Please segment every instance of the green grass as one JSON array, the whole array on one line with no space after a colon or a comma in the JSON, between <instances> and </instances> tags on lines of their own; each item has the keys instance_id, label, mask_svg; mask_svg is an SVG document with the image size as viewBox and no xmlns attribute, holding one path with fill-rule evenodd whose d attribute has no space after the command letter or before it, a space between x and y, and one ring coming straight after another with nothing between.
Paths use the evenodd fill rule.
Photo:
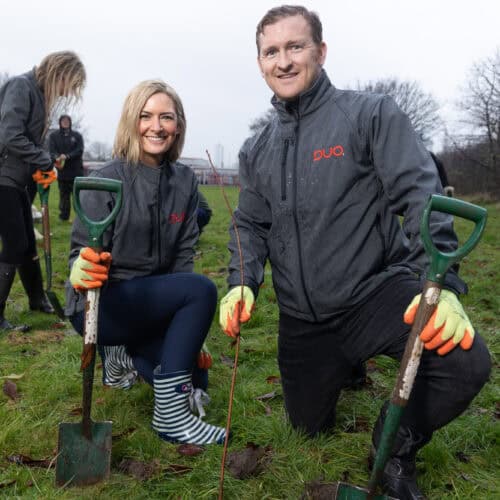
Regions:
<instances>
[{"instance_id":1,"label":"green grass","mask_svg":"<svg viewBox=\"0 0 500 500\"><path fill-rule=\"evenodd\" d=\"M23 374L16 382L21 398L13 403L4 394L0 395L0 498L124 498L137 499L174 498L217 498L222 447L210 446L198 457L184 457L177 454L177 447L160 441L150 429L153 401L152 388L140 383L128 391L104 390L100 382L101 368L97 368L92 418L113 421L113 435L125 433L113 443L111 478L105 483L83 489L59 489L54 486L54 470L13 465L5 457L20 453L37 459L54 457L59 422L78 421L69 411L81 405L81 376L78 371L81 338L72 333L68 324L63 330L54 328L56 317L30 312L23 289L17 278L7 306L7 318L30 323L34 329L25 335L3 333L0 337L0 376ZM343 478L353 484L364 485L367 481L366 458L370 441L370 431L348 432L356 420L365 419L371 428L383 401L390 393L395 376L396 364L387 358L376 358L379 370L370 374L374 384L360 391L345 391L339 403L337 428L330 434L310 440L292 430L285 419L281 386L265 381L271 375L279 375L277 364L277 307L268 270L252 321L244 326L233 410L231 451L242 449L249 442L271 447L272 460L265 471L252 479L236 480L226 471L225 499L299 499L306 483L320 479L333 482ZM489 221L483 240L462 265L462 276L469 282L470 294L463 300L473 323L487 340L493 356L494 368L492 378L464 414L435 435L431 443L421 452L419 460L419 483L429 499L500 499L498 430L499 398L497 367L499 350L496 322L499 309L499 289L500 205L488 203ZM197 247L196 270L207 275L217 284L220 298L226 291L227 241L229 216L218 186L202 186L214 213ZM233 357L234 351L215 318L207 341L216 361L210 372L210 392L213 401L208 408L207 422L225 425L232 368L221 361L221 356ZM57 188L53 188L50 199L51 210L54 287L62 302L69 240L70 225L57 219ZM117 465L125 458L157 463L163 468L151 478L142 481L120 472ZM166 468L172 464L188 465L193 470L183 475L171 474ZM255 397L276 390L276 398L259 402ZM232 204L236 205L237 193L235 188L225 188ZM466 224L457 223L459 234L467 232Z\"/></svg>"}]
</instances>

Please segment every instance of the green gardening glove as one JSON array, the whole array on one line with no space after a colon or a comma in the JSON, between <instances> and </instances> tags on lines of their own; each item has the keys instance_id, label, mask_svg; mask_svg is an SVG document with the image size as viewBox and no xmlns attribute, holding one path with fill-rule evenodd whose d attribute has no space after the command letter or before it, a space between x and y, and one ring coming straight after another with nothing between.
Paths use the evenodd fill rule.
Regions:
<instances>
[{"instance_id":1,"label":"green gardening glove","mask_svg":"<svg viewBox=\"0 0 500 500\"><path fill-rule=\"evenodd\" d=\"M247 286L237 286L229 291L221 300L220 305L220 311L219 322L222 329L228 336L235 337L240 333L240 323L244 323L249 320L254 309L255 299L252 290ZM241 290L243 287L243 302L241 305Z\"/></svg>"},{"instance_id":2,"label":"green gardening glove","mask_svg":"<svg viewBox=\"0 0 500 500\"><path fill-rule=\"evenodd\" d=\"M425 349L431 350L436 348L439 355L444 355L454 349L459 343L463 350L468 350L472 347L475 331L469 319L457 297L453 292L446 290L442 290L438 304L433 314L420 334L420 338L424 344ZM413 323L420 300L421 294L418 294L412 301L404 314L404 320L408 325Z\"/></svg>"},{"instance_id":3,"label":"green gardening glove","mask_svg":"<svg viewBox=\"0 0 500 500\"><path fill-rule=\"evenodd\" d=\"M81 291L88 289L93 289L102 287L104 281L108 279L109 270L112 258L110 252L102 252L98 253L89 247L85 247L80 250L78 258L73 263L70 275L70 281L72 285L76 290Z\"/></svg>"}]
</instances>

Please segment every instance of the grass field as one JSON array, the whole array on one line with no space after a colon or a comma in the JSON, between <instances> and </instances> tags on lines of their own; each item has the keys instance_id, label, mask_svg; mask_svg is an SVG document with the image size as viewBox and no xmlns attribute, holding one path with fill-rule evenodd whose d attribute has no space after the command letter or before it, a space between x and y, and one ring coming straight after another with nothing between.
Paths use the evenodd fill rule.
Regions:
<instances>
[{"instance_id":1,"label":"grass field","mask_svg":"<svg viewBox=\"0 0 500 500\"><path fill-rule=\"evenodd\" d=\"M94 420L113 420L112 475L107 482L88 488L59 489L54 486L54 470L44 461L38 467L14 464L11 457L19 455L50 462L55 454L59 422L78 421L70 412L81 405L81 376L78 370L81 339L73 333L69 324L58 325L56 317L30 312L23 289L17 279L7 305L6 315L12 321L30 323L34 329L26 334L4 333L0 335L0 383L9 379L16 384L19 396L15 401L1 393L0 398L0 498L93 499L217 498L222 446L209 446L198 456L179 455L177 446L161 442L150 428L153 405L153 390L144 383L135 385L130 391L104 389L100 383L101 369L96 370L93 411ZM238 375L233 410L231 451L242 450L249 442L267 448L268 459L259 475L245 480L236 479L226 472L225 499L299 499L308 482L322 480L328 483L341 480L364 486L368 478L366 463L372 425L385 398L389 396L396 373L396 363L381 356L369 363L370 385L359 391L345 391L338 405L338 422L334 432L310 440L292 430L286 421L276 359L277 343L277 307L268 269L256 310L249 324L243 327ZM469 284L470 293L463 301L473 323L486 339L493 356L493 373L490 381L462 416L435 434L434 439L418 456L419 483L429 499L500 499L499 470L498 419L500 415L498 368L499 347L497 321L499 302L500 205L488 203L489 221L482 242L464 261L461 274ZM217 284L220 298L226 292L227 232L229 216L218 186L202 186L215 214L197 246L196 271L207 275ZM212 401L208 408L207 422L225 425L234 351L215 318L207 341L216 362L210 372L210 393ZM66 271L70 225L57 219L58 188L53 188L50 196L54 287L62 302ZM142 462L148 467L135 476L122 470L126 458ZM236 189L226 188L232 204L236 205ZM463 238L469 227L459 222L456 229Z\"/></svg>"}]
</instances>

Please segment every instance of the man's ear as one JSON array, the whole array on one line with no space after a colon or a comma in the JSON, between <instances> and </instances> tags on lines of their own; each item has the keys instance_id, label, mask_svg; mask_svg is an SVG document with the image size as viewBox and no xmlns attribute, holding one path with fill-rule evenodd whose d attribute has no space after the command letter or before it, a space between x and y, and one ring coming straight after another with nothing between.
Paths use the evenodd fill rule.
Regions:
<instances>
[{"instance_id":1,"label":"man's ear","mask_svg":"<svg viewBox=\"0 0 500 500\"><path fill-rule=\"evenodd\" d=\"M319 61L318 61L321 66L323 66L326 59L327 53L327 46L325 42L321 42L321 43L318 48Z\"/></svg>"}]
</instances>

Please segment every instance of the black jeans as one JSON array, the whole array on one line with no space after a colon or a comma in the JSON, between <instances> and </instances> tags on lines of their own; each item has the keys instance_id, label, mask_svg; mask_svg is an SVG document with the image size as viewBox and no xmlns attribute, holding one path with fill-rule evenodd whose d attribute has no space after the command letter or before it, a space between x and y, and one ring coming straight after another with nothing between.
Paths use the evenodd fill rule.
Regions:
<instances>
[{"instance_id":1,"label":"black jeans","mask_svg":"<svg viewBox=\"0 0 500 500\"><path fill-rule=\"evenodd\" d=\"M421 290L418 281L407 275L400 275L390 280L363 303L337 318L321 323L311 323L281 314L279 325L279 350L278 357L286 408L292 425L312 435L326 430L334 425L336 406L342 387L356 365L376 355L382 354L400 360L411 328L403 322L404 311L412 299ZM488 379L491 367L490 357L484 341L476 334L473 346L468 352L458 346L446 356L440 356L434 351L424 351L411 396L402 418L401 424L427 436L452 420L463 412Z\"/></svg>"},{"instance_id":2,"label":"black jeans","mask_svg":"<svg viewBox=\"0 0 500 500\"><path fill-rule=\"evenodd\" d=\"M0 262L8 264L18 265L23 263L26 257L32 258L37 255L36 243L33 226L33 222L31 210L31 204L26 191L22 191L12 187L0 185Z\"/></svg>"},{"instance_id":3,"label":"black jeans","mask_svg":"<svg viewBox=\"0 0 500 500\"><path fill-rule=\"evenodd\" d=\"M58 180L59 192L59 218L62 220L68 220L70 215L71 209L71 195L73 190L74 178L69 180Z\"/></svg>"}]
</instances>

